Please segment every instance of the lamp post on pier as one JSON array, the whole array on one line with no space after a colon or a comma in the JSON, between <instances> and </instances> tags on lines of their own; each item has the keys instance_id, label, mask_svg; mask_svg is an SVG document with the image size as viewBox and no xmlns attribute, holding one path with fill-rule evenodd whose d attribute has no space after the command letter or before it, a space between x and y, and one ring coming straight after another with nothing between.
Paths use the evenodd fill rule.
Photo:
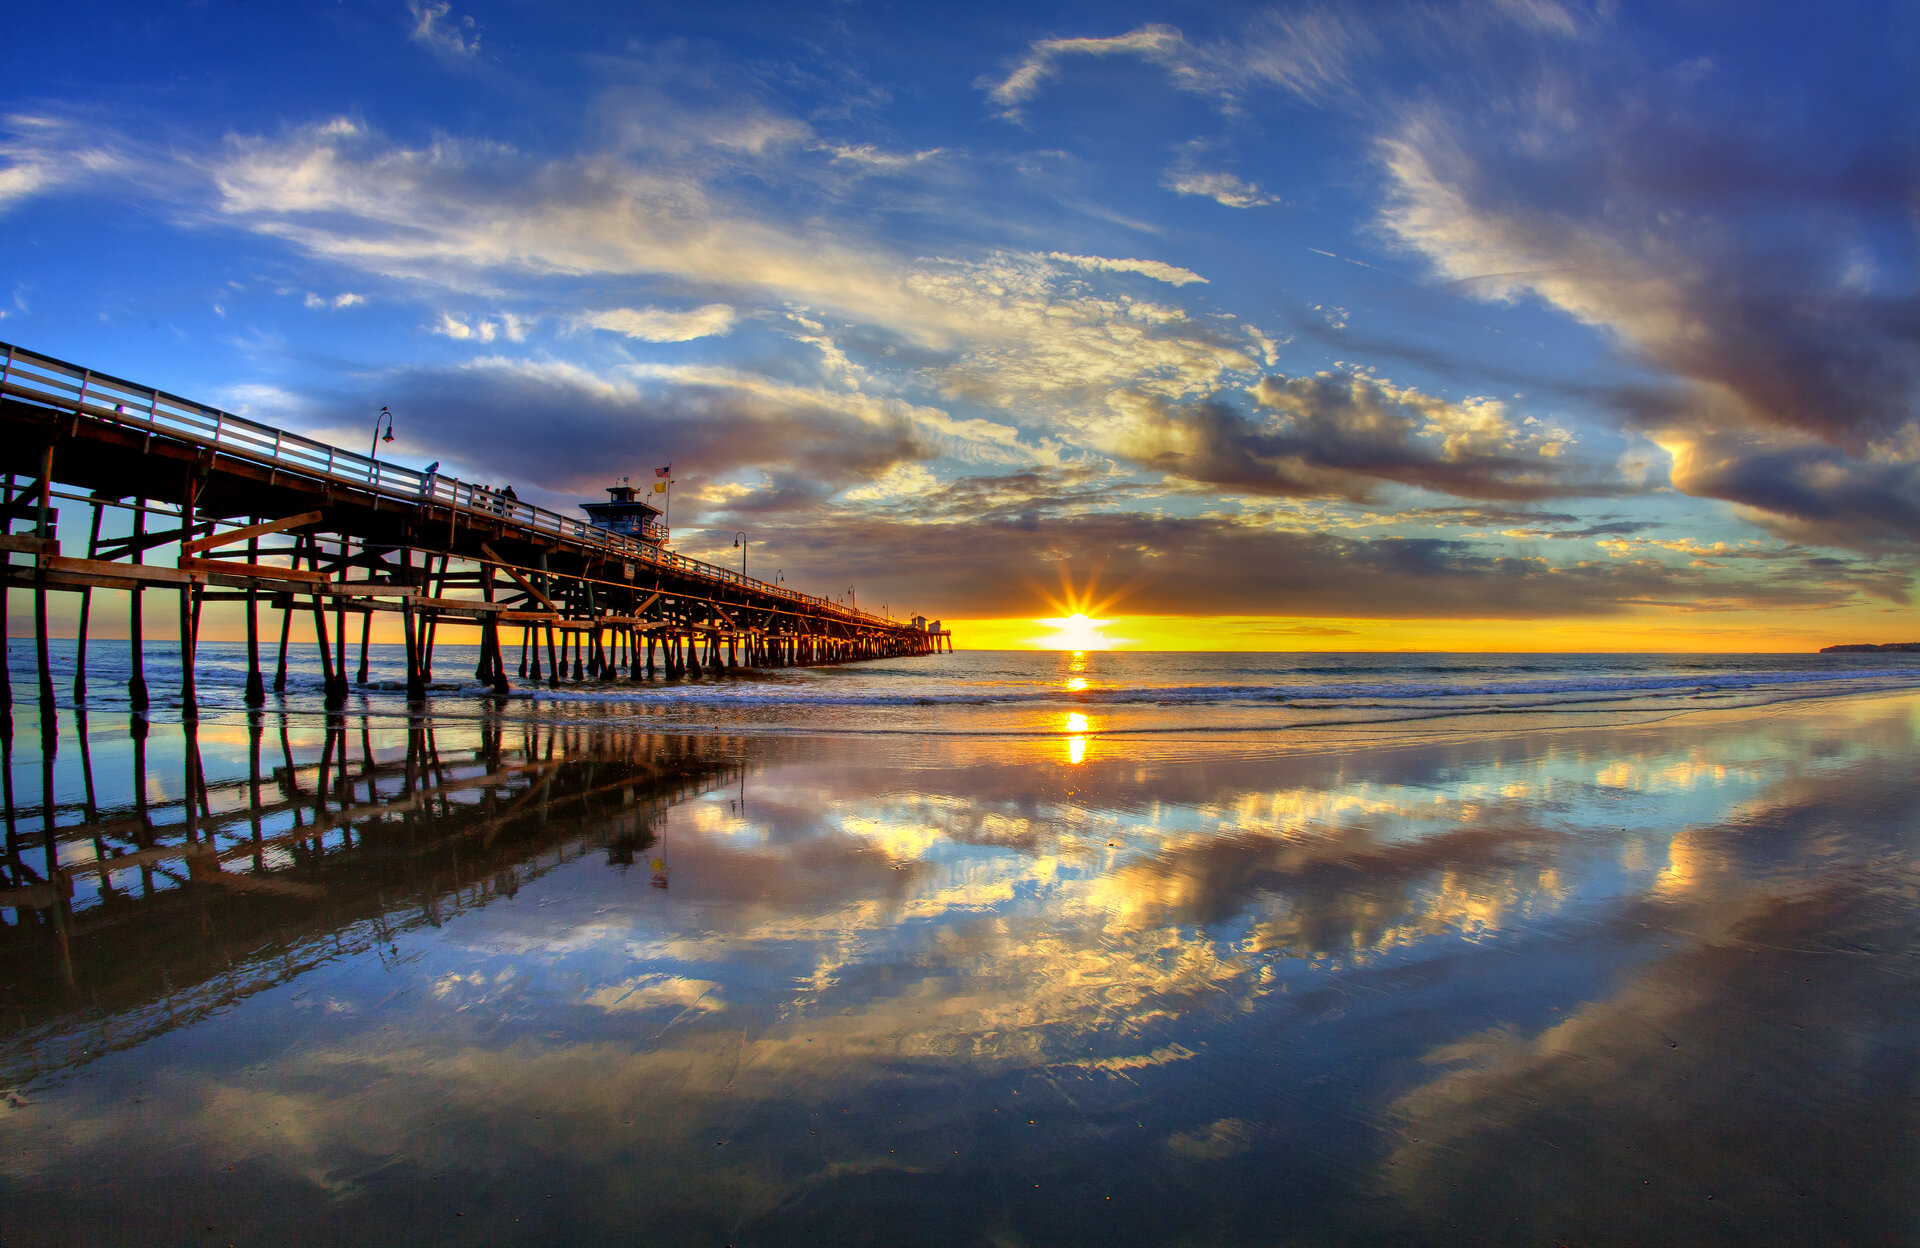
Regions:
<instances>
[{"instance_id":1,"label":"lamp post on pier","mask_svg":"<svg viewBox=\"0 0 1920 1248\"><path fill-rule=\"evenodd\" d=\"M392 416L388 407L384 404L376 418L369 458L377 460L378 445L383 441L390 444L394 439ZM384 437L381 428L383 420L385 424Z\"/></svg>"},{"instance_id":2,"label":"lamp post on pier","mask_svg":"<svg viewBox=\"0 0 1920 1248\"><path fill-rule=\"evenodd\" d=\"M743 532L737 532L733 545L741 551L741 573L743 580L746 575L747 551L747 542Z\"/></svg>"}]
</instances>

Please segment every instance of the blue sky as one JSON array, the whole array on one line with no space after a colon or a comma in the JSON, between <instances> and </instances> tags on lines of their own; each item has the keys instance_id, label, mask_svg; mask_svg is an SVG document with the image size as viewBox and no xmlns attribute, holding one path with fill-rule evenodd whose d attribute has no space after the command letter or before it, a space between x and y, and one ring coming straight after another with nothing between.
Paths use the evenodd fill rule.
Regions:
<instances>
[{"instance_id":1,"label":"blue sky","mask_svg":"<svg viewBox=\"0 0 1920 1248\"><path fill-rule=\"evenodd\" d=\"M744 529L754 567L820 593L858 583L862 602L981 622L1053 614L1064 585L1104 601L1148 643L1178 635L1225 645L1598 644L1739 648L1906 635L1920 520L1920 424L1916 424L1916 7L1907 4L1638 6L1492 0L1338 5L672 6L401 3L46 6L13 18L0 125L0 339L358 447L383 403L397 414L396 454L562 506L671 462L676 546L726 560Z\"/></svg>"}]
</instances>

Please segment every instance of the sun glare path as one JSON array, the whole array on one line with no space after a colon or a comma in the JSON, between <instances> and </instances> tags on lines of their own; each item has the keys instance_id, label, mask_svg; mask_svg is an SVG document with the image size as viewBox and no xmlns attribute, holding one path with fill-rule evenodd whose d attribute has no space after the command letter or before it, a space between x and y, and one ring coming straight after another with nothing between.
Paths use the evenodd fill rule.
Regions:
<instances>
[{"instance_id":1,"label":"sun glare path","mask_svg":"<svg viewBox=\"0 0 1920 1248\"><path fill-rule=\"evenodd\" d=\"M1086 756L1089 721L1085 715L1078 713L1070 713L1065 716L1064 729L1069 735L1067 739L1067 760L1070 765L1080 765Z\"/></svg>"}]
</instances>

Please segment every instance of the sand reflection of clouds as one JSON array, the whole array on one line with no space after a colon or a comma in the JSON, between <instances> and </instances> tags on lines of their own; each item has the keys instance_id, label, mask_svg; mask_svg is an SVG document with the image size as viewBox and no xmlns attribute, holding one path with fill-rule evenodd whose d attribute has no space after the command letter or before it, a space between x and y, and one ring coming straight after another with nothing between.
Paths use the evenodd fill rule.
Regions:
<instances>
[{"instance_id":1,"label":"sand reflection of clouds","mask_svg":"<svg viewBox=\"0 0 1920 1248\"><path fill-rule=\"evenodd\" d=\"M709 802L675 809L661 827L674 864L674 889L610 917L557 919L526 901L421 939L500 961L426 975L431 990L388 999L392 980L362 985L361 1015L235 1079L192 1074L160 1092L168 1126L142 1127L156 1157L184 1148L254 1157L327 1193L386 1169L470 1168L510 1186L503 1161L577 1168L585 1138L611 1159L590 1169L612 1201L638 1185L751 1213L860 1168L965 1166L957 1157L894 1158L865 1139L817 1154L792 1148L793 1116L895 1095L903 1083L967 1087L1027 1074L1118 1091L1206 1055L1207 1027L1255 1013L1279 1035L1301 982L1343 988L1336 976L1371 959L1433 957L1558 912L1598 873L1638 877L1621 893L1709 946L1628 978L1621 991L1531 1035L1500 1028L1433 1047L1430 1080L1397 1103L1407 1127L1388 1186L1424 1217L1471 1221L1473 1193L1514 1179L1528 1192L1598 1193L1602 1178L1638 1185L1646 1162L1585 1137L1597 1122L1662 1164L1681 1147L1662 1136L1754 1091L1710 1060L1746 1045L1778 1087L1797 1077L1793 1048L1747 1015L1773 1008L1802 1021L1819 1005L1816 1055L1844 1053L1847 1027L1868 1015L1866 961L1831 947L1809 954L1806 905L1757 897L1754 883L1774 853L1827 851L1816 837L1917 807L1909 789L1842 774L1784 775L1754 794L1714 793L1721 819L1680 822L1632 786L1596 790L1597 759L1558 740L1530 754L1501 740L1427 748L1419 759L1219 760L1083 769L1090 797L1070 801L1057 768L978 761L944 771L782 773L752 821ZM1149 1144L1157 1157L1209 1164L1267 1147L1256 1115L1230 1106L1198 1114ZM1721 781L1685 731L1647 731L1634 774ZM109 1109L80 1097L64 1106L59 1136L80 1154L111 1133ZM980 1105L942 1094L917 1111L948 1136L980 1116ZM591 882L585 861L544 885L559 903ZM525 1011L458 1011L512 992L546 1003ZM1900 1074L1894 1031L1865 1032L1872 1055ZM1821 912L1871 914L1873 896L1855 891ZM1735 1106L1742 1131L1764 1132L1763 1110ZM18 1175L33 1163L7 1148L0 1169ZM1650 1242L1628 1222L1604 1242ZM1906 939L1861 923L1862 941ZM1566 1151L1538 1158L1540 1138ZM1616 836L1631 821L1657 830Z\"/></svg>"},{"instance_id":2,"label":"sand reflection of clouds","mask_svg":"<svg viewBox=\"0 0 1920 1248\"><path fill-rule=\"evenodd\" d=\"M668 975L649 975L607 985L586 994L582 998L585 1003L602 1010L635 1012L669 1007L703 1012L717 1012L727 1008L719 996L720 985L711 981Z\"/></svg>"},{"instance_id":3,"label":"sand reflection of clouds","mask_svg":"<svg viewBox=\"0 0 1920 1248\"><path fill-rule=\"evenodd\" d=\"M1917 954L1912 818L1920 793L1895 750L1887 762L1783 776L1761 796L1726 807L1719 821L1690 825L1672 838L1650 894L1666 912L1651 959L1601 996L1531 1035L1503 1028L1436 1047L1427 1058L1440 1071L1397 1101L1403 1128L1381 1179L1436 1234L1499 1207L1503 1242L1699 1243L1702 1209L1718 1210L1716 1242L1899 1242L1909 1237L1920 1183L1908 1161L1920 1142L1907 1091L1920 1076L1911 1038L1920 1016L1889 958L1903 964ZM1622 856L1646 865L1644 849L1630 841Z\"/></svg>"},{"instance_id":4,"label":"sand reflection of clouds","mask_svg":"<svg viewBox=\"0 0 1920 1248\"><path fill-rule=\"evenodd\" d=\"M1898 1242L1909 1232L1916 1182L1905 1160L1920 1143L1906 1096L1888 1094L1917 1073L1908 1034L1911 1007L1886 1008L1883 968L1820 946L1864 898L1843 887L1815 899L1759 898L1710 941L1656 963L1607 997L1530 1037L1500 1031L1438 1049L1428 1059L1446 1071L1403 1097L1397 1106L1404 1123L1383 1182L1436 1231L1498 1205L1505 1242L1699 1243L1674 1227L1697 1226L1705 1200L1724 1212L1718 1242ZM1845 1209L1847 1236L1801 1239L1789 1227L1831 1226L1833 1209ZM1903 922L1898 932L1874 931L1912 947L1912 929Z\"/></svg>"}]
</instances>

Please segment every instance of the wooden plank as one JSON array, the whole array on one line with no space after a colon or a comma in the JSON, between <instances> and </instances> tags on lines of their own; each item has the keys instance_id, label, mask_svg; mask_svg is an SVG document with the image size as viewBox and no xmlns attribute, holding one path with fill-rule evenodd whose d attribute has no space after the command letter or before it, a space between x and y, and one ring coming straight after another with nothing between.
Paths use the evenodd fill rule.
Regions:
<instances>
[{"instance_id":1,"label":"wooden plank","mask_svg":"<svg viewBox=\"0 0 1920 1248\"><path fill-rule=\"evenodd\" d=\"M177 585L206 582L204 574L194 575L191 570L168 568L159 565L135 564L60 556L47 556L43 562L50 573L62 573L80 577L96 576L128 581Z\"/></svg>"},{"instance_id":2,"label":"wooden plank","mask_svg":"<svg viewBox=\"0 0 1920 1248\"><path fill-rule=\"evenodd\" d=\"M347 606L347 610L375 610L400 609L400 602L386 603L378 599L404 599L418 597L413 587L383 582L363 582L327 581L306 592L318 592L339 599L367 599L361 607Z\"/></svg>"},{"instance_id":3,"label":"wooden plank","mask_svg":"<svg viewBox=\"0 0 1920 1248\"><path fill-rule=\"evenodd\" d=\"M125 578L48 572L44 579L47 588L58 590L106 589L129 590L140 586L145 583ZM33 589L40 583L36 574L26 565L15 565L12 574L6 581L11 586Z\"/></svg>"},{"instance_id":4,"label":"wooden plank","mask_svg":"<svg viewBox=\"0 0 1920 1248\"><path fill-rule=\"evenodd\" d=\"M60 549L58 539L53 537L40 537L35 534L0 534L0 551L19 552L41 555L58 555Z\"/></svg>"},{"instance_id":5,"label":"wooden plank","mask_svg":"<svg viewBox=\"0 0 1920 1248\"><path fill-rule=\"evenodd\" d=\"M203 550L213 549L255 537L288 530L319 522L323 519L323 511L313 510L279 520L263 522L191 540L182 546L182 555L191 555Z\"/></svg>"},{"instance_id":6,"label":"wooden plank","mask_svg":"<svg viewBox=\"0 0 1920 1248\"><path fill-rule=\"evenodd\" d=\"M502 612L508 609L504 604L489 603L476 599L459 599L415 596L414 605L419 609L449 610L487 612Z\"/></svg>"},{"instance_id":7,"label":"wooden plank","mask_svg":"<svg viewBox=\"0 0 1920 1248\"><path fill-rule=\"evenodd\" d=\"M177 560L178 567L185 570L262 580L291 581L305 584L329 582L327 573L312 570L288 568L234 561L182 557Z\"/></svg>"}]
</instances>

